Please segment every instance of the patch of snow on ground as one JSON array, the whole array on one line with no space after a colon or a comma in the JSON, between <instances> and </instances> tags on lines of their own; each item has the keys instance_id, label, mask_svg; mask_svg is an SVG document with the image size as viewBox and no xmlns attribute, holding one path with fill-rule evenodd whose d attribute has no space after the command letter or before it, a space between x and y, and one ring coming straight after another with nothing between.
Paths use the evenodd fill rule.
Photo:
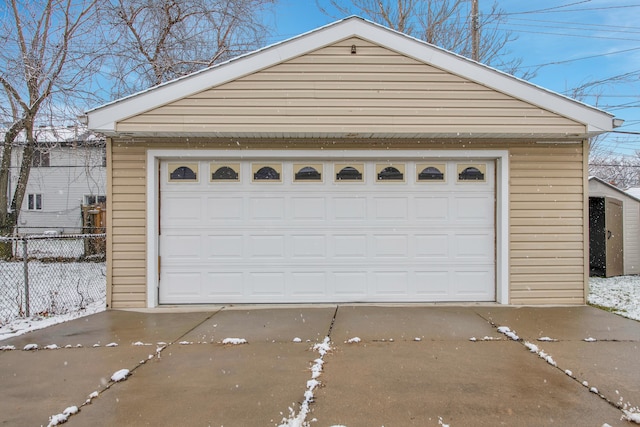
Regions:
<instances>
[{"instance_id":1,"label":"patch of snow on ground","mask_svg":"<svg viewBox=\"0 0 640 427\"><path fill-rule=\"evenodd\" d=\"M559 340L548 337L541 337L536 340L543 342L556 342Z\"/></svg>"},{"instance_id":2,"label":"patch of snow on ground","mask_svg":"<svg viewBox=\"0 0 640 427\"><path fill-rule=\"evenodd\" d=\"M328 336L324 338L323 343L318 343L313 346L313 351L317 351L320 355L320 357L314 361L314 365L311 367L312 375L312 379L307 381L306 388L304 395L304 400L300 405L300 410L296 416L294 409L289 408L289 418L284 418L278 427L308 427L311 425L305 420L310 410L310 405L314 399L314 391L321 383L317 379L320 375L322 371L322 367L324 363L323 357L332 350L329 337Z\"/></svg>"},{"instance_id":3,"label":"patch of snow on ground","mask_svg":"<svg viewBox=\"0 0 640 427\"><path fill-rule=\"evenodd\" d=\"M636 275L634 276L623 276L608 278L599 278L593 277L589 279L590 288L590 292L588 296L588 303L600 306L611 308L613 312L622 316L637 320L640 320L640 276Z\"/></svg>"},{"instance_id":4,"label":"patch of snow on ground","mask_svg":"<svg viewBox=\"0 0 640 427\"><path fill-rule=\"evenodd\" d=\"M502 327L498 327L498 332L499 332L505 335L511 339L515 341L519 341L519 337L516 333L515 331L510 330L510 328L506 326L500 326Z\"/></svg>"},{"instance_id":5,"label":"patch of snow on ground","mask_svg":"<svg viewBox=\"0 0 640 427\"><path fill-rule=\"evenodd\" d=\"M590 337L586 338L582 341L589 342L596 342L597 340L597 339Z\"/></svg>"},{"instance_id":6,"label":"patch of snow on ground","mask_svg":"<svg viewBox=\"0 0 640 427\"><path fill-rule=\"evenodd\" d=\"M350 343L357 343L361 342L361 338L357 337L354 337L349 339L345 342Z\"/></svg>"},{"instance_id":7,"label":"patch of snow on ground","mask_svg":"<svg viewBox=\"0 0 640 427\"><path fill-rule=\"evenodd\" d=\"M117 382L125 380L129 374L130 371L127 369L122 369L118 371L117 371L111 376L111 380L115 382Z\"/></svg>"},{"instance_id":8,"label":"patch of snow on ground","mask_svg":"<svg viewBox=\"0 0 640 427\"><path fill-rule=\"evenodd\" d=\"M78 414L79 410L77 406L72 406L65 409L62 413L54 415L50 417L49 427L59 425L67 422L70 415Z\"/></svg>"},{"instance_id":9,"label":"patch of snow on ground","mask_svg":"<svg viewBox=\"0 0 640 427\"><path fill-rule=\"evenodd\" d=\"M301 343L302 341L302 339L298 337L295 337L292 341L295 343Z\"/></svg>"},{"instance_id":10,"label":"patch of snow on ground","mask_svg":"<svg viewBox=\"0 0 640 427\"><path fill-rule=\"evenodd\" d=\"M235 345L246 344L248 343L246 339L240 338L225 338L222 342L222 344L229 345Z\"/></svg>"},{"instance_id":11,"label":"patch of snow on ground","mask_svg":"<svg viewBox=\"0 0 640 427\"><path fill-rule=\"evenodd\" d=\"M37 350L38 348L38 344L31 343L24 346L23 349L25 351L30 351Z\"/></svg>"},{"instance_id":12,"label":"patch of snow on ground","mask_svg":"<svg viewBox=\"0 0 640 427\"><path fill-rule=\"evenodd\" d=\"M98 301L88 305L85 309L73 312L48 317L44 317L37 315L32 316L28 318L14 320L4 325L0 326L0 341L6 339L21 335L27 332L45 328L56 324L83 317L101 312L105 310L105 301Z\"/></svg>"}]
</instances>

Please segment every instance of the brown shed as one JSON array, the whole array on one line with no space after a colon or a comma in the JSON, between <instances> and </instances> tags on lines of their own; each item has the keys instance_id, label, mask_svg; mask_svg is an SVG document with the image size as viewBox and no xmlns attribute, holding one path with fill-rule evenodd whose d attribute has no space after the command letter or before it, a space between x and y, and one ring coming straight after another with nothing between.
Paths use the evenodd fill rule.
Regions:
<instances>
[{"instance_id":1,"label":"brown shed","mask_svg":"<svg viewBox=\"0 0 640 427\"><path fill-rule=\"evenodd\" d=\"M616 122L612 115L355 16L87 112L89 127L108 136L108 300L110 307L153 307L165 304L224 303L491 301L508 304L584 304L589 270L587 165L589 137L612 130Z\"/></svg>"}]
</instances>

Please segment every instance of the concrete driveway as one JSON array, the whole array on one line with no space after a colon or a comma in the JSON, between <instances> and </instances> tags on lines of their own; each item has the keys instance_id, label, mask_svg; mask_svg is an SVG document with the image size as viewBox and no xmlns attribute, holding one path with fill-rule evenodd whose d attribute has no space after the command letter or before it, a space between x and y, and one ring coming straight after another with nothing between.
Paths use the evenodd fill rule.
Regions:
<instances>
[{"instance_id":1,"label":"concrete driveway","mask_svg":"<svg viewBox=\"0 0 640 427\"><path fill-rule=\"evenodd\" d=\"M640 405L640 324L590 307L517 308L492 305L454 306L425 306L318 305L274 307L206 307L200 312L157 312L109 311L0 342L2 348L17 348L0 352L0 425L46 426L51 416L61 413L68 407L77 406L80 412L67 418L69 426L275 426L279 425L344 426L507 426L631 425L624 410ZM110 376L124 368L130 372L126 379L115 383ZM22 351L27 344L37 344L40 350ZM331 337L329 345L320 345L326 336ZM60 349L43 349L53 343Z\"/></svg>"}]
</instances>

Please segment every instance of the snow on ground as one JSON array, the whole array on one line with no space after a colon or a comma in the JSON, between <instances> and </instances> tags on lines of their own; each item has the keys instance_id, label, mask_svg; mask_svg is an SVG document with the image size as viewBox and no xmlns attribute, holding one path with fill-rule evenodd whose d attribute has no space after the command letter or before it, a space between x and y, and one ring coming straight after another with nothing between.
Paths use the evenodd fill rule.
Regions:
<instances>
[{"instance_id":1,"label":"snow on ground","mask_svg":"<svg viewBox=\"0 0 640 427\"><path fill-rule=\"evenodd\" d=\"M590 292L588 298L588 303L604 307L611 308L613 312L622 316L637 320L640 320L640 276L624 276L608 278L590 278Z\"/></svg>"},{"instance_id":2,"label":"snow on ground","mask_svg":"<svg viewBox=\"0 0 640 427\"><path fill-rule=\"evenodd\" d=\"M0 327L0 341L23 334L27 332L45 328L60 323L97 313L105 310L105 301L97 301L90 304L82 310L59 315L48 316L46 317L37 315L26 318L14 320Z\"/></svg>"}]
</instances>

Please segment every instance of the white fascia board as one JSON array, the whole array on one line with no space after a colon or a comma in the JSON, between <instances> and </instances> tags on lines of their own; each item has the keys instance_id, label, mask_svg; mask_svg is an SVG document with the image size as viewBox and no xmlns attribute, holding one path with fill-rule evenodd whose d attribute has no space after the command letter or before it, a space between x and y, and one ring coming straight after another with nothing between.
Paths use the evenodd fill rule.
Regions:
<instances>
[{"instance_id":1,"label":"white fascia board","mask_svg":"<svg viewBox=\"0 0 640 427\"><path fill-rule=\"evenodd\" d=\"M116 131L115 127L117 122L218 85L231 81L353 36L359 37L472 81L584 124L588 133L601 133L613 130L613 115L530 83L422 41L358 17L351 17L293 38L228 61L97 108L88 112L89 128L96 131L111 133Z\"/></svg>"}]
</instances>

